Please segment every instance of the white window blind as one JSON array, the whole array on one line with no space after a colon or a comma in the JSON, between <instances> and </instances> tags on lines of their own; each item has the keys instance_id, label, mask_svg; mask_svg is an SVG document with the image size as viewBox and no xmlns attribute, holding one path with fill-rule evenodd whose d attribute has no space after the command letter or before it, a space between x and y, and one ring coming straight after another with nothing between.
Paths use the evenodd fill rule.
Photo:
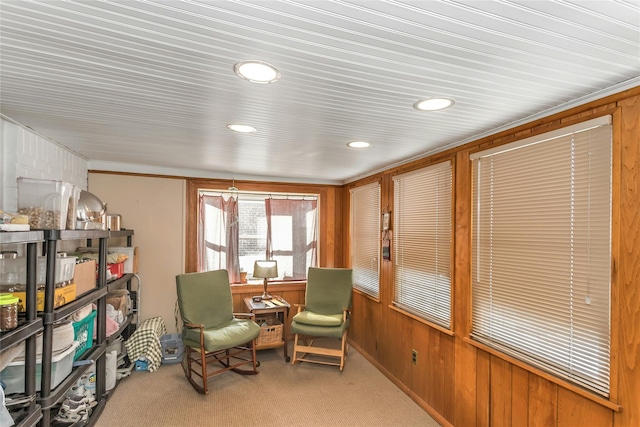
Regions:
<instances>
[{"instance_id":1,"label":"white window blind","mask_svg":"<svg viewBox=\"0 0 640 427\"><path fill-rule=\"evenodd\" d=\"M379 265L380 243L380 219L381 215L380 204L380 187L379 182L355 188L350 191L351 199L351 264L353 271L354 288L359 290L375 298L379 298Z\"/></svg>"},{"instance_id":2,"label":"white window blind","mask_svg":"<svg viewBox=\"0 0 640 427\"><path fill-rule=\"evenodd\" d=\"M450 328L451 320L451 257L452 235L452 163L448 161L436 165L394 177L394 250L392 254L395 260L394 277L394 305L446 328Z\"/></svg>"},{"instance_id":3,"label":"white window blind","mask_svg":"<svg viewBox=\"0 0 640 427\"><path fill-rule=\"evenodd\" d=\"M610 320L611 128L607 117L473 155L472 312L472 338L606 397L609 392Z\"/></svg>"}]
</instances>

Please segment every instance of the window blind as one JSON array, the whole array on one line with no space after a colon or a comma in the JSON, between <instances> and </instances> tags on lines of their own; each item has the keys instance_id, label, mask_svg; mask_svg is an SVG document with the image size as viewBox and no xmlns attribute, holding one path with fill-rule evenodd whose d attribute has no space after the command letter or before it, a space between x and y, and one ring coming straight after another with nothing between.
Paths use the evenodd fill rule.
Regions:
<instances>
[{"instance_id":1,"label":"window blind","mask_svg":"<svg viewBox=\"0 0 640 427\"><path fill-rule=\"evenodd\" d=\"M452 235L452 163L448 161L394 177L394 287L394 305L446 328L451 327L451 257Z\"/></svg>"},{"instance_id":2,"label":"window blind","mask_svg":"<svg viewBox=\"0 0 640 427\"><path fill-rule=\"evenodd\" d=\"M379 182L355 188L350 191L351 201L351 264L353 271L354 288L359 290L375 298L379 298L379 270L380 248L380 219L381 215L380 204L380 187Z\"/></svg>"},{"instance_id":3,"label":"window blind","mask_svg":"<svg viewBox=\"0 0 640 427\"><path fill-rule=\"evenodd\" d=\"M568 129L496 148L472 156L473 174L472 292L472 338L604 396L609 394L610 322L611 127L607 118L590 121Z\"/></svg>"}]
</instances>

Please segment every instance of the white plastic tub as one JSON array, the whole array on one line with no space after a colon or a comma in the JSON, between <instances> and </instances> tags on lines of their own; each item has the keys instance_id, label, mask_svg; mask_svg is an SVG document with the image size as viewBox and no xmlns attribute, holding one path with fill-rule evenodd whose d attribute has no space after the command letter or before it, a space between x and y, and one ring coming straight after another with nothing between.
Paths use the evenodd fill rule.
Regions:
<instances>
[{"instance_id":1,"label":"white plastic tub","mask_svg":"<svg viewBox=\"0 0 640 427\"><path fill-rule=\"evenodd\" d=\"M53 389L63 381L72 372L73 359L78 342L74 341L70 347L64 351L52 357L51 380L51 388ZM24 360L12 361L5 369L0 372L0 378L6 386L5 393L6 395L14 393L24 393L25 389L25 373ZM41 358L36 363L36 391L40 391L41 387Z\"/></svg>"}]
</instances>

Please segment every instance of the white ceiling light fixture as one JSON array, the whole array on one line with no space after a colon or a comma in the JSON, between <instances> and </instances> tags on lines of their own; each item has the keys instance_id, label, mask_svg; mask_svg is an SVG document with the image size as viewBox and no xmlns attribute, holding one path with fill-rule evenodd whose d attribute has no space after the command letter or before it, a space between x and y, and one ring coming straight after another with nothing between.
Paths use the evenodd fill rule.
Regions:
<instances>
[{"instance_id":1,"label":"white ceiling light fixture","mask_svg":"<svg viewBox=\"0 0 640 427\"><path fill-rule=\"evenodd\" d=\"M414 108L421 111L437 111L445 109L450 107L454 105L455 101L450 98L437 98L425 98L420 100L413 104Z\"/></svg>"},{"instance_id":2,"label":"white ceiling light fixture","mask_svg":"<svg viewBox=\"0 0 640 427\"><path fill-rule=\"evenodd\" d=\"M253 133L257 130L253 127L248 125L238 124L229 124L228 123L227 128L233 131L241 133Z\"/></svg>"},{"instance_id":3,"label":"white ceiling light fixture","mask_svg":"<svg viewBox=\"0 0 640 427\"><path fill-rule=\"evenodd\" d=\"M366 148L370 146L370 143L365 141L353 141L346 144L351 148Z\"/></svg>"},{"instance_id":4,"label":"white ceiling light fixture","mask_svg":"<svg viewBox=\"0 0 640 427\"><path fill-rule=\"evenodd\" d=\"M274 66L266 62L254 60L244 61L234 64L234 72L240 77L254 83L265 84L276 82L280 79L281 75L280 71Z\"/></svg>"}]
</instances>

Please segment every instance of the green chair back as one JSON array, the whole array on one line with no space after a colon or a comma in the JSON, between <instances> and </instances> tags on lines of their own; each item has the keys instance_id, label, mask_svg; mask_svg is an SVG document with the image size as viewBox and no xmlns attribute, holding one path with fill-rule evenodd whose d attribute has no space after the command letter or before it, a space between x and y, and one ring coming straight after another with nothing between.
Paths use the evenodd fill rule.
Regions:
<instances>
[{"instance_id":1,"label":"green chair back","mask_svg":"<svg viewBox=\"0 0 640 427\"><path fill-rule=\"evenodd\" d=\"M305 310L321 314L341 314L345 308L351 307L353 283L352 280L352 269L340 268L312 268L308 270L306 293Z\"/></svg>"},{"instance_id":2,"label":"green chair back","mask_svg":"<svg viewBox=\"0 0 640 427\"><path fill-rule=\"evenodd\" d=\"M179 307L183 323L203 324L207 328L214 328L229 322L233 319L233 306L231 290L228 275L228 271L223 269L212 271L181 274L176 276L176 282Z\"/></svg>"}]
</instances>

